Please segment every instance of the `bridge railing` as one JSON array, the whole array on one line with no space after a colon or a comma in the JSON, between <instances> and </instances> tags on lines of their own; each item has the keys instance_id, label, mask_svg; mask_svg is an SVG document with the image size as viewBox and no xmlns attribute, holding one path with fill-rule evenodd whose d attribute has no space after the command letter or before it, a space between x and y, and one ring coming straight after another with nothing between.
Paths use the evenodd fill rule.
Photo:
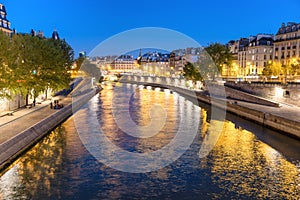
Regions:
<instances>
[{"instance_id":1,"label":"bridge railing","mask_svg":"<svg viewBox=\"0 0 300 200\"><path fill-rule=\"evenodd\" d=\"M193 81L182 79L184 78L169 77L149 76L129 75L124 75L122 78L122 80L127 81L132 81L142 83L151 83L164 85L169 86L178 87L191 90L195 90L199 91L203 89L205 87L204 86L203 82L199 81L198 81L195 83L191 82Z\"/></svg>"}]
</instances>

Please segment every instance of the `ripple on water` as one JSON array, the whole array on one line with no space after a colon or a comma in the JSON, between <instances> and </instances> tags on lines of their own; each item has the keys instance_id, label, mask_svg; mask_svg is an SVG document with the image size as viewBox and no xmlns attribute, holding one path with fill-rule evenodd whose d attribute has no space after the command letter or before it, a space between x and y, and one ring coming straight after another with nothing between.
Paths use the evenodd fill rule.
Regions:
<instances>
[{"instance_id":1,"label":"ripple on water","mask_svg":"<svg viewBox=\"0 0 300 200\"><path fill-rule=\"evenodd\" d=\"M175 162L159 170L147 173L130 173L120 172L98 162L87 150L82 144L79 137L72 117L24 154L5 171L1 173L0 182L0 199L122 199L250 199L299 199L300 183L300 160L289 158L284 155L298 156L299 152L293 149L288 152L278 151L271 145L278 146L283 140L287 143L285 147L291 146L296 147L298 143L287 139L274 142L260 140L262 133L257 130L249 131L255 124L245 122L240 119L236 122L243 122L243 125L238 125L229 120L225 122L223 131L216 145L207 157L200 159L198 153L203 139L212 128L209 112L202 108L199 112L201 119L201 124L199 132L190 148ZM153 137L145 139L138 139L123 133L116 125L111 108L114 88L106 88L102 91L100 96L95 97L85 109L91 109L97 113L97 119L105 135L116 145L126 150L139 153L155 151L166 145L174 138L180 119L179 110L183 100L172 94L165 95L161 92L150 90L140 90L136 87L130 110L133 120L140 125L147 125L149 121L149 109L154 102L163 105L168 115L168 120L162 131ZM79 113L84 120L75 123L84 124L85 120L90 120L89 110ZM133 89L129 85L121 91L127 96ZM126 162L120 162L119 165L126 165ZM107 153L111 153L108 148Z\"/></svg>"}]
</instances>

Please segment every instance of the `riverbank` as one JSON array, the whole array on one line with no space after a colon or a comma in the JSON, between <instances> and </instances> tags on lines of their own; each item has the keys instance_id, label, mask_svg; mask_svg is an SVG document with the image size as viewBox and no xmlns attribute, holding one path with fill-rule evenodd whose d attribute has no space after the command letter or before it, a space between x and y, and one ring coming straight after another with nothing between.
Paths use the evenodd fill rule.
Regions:
<instances>
[{"instance_id":1,"label":"riverbank","mask_svg":"<svg viewBox=\"0 0 300 200\"><path fill-rule=\"evenodd\" d=\"M178 87L156 83L133 81L124 79L120 82L125 83L136 84L148 86L167 88L184 96L192 98L196 97L198 101L202 102L218 107L238 116L257 123L265 127L271 128L284 134L297 139L300 140L300 108L296 106L285 104L281 104L278 106L273 106L263 105L256 103L250 103L250 102L233 99L212 98L204 93L199 91L194 91L180 87Z\"/></svg>"},{"instance_id":2,"label":"riverbank","mask_svg":"<svg viewBox=\"0 0 300 200\"><path fill-rule=\"evenodd\" d=\"M87 102L96 94L101 90L98 88L92 88L87 90L81 94L75 97L67 96L59 102L65 106L63 108L58 110L50 109L49 105L41 107L33 111L29 112L28 111L23 113L24 115L16 116L12 116L11 120L4 120L0 127L0 170L2 170L12 163L17 157L23 153L29 148L49 133L53 129L64 121L83 105Z\"/></svg>"}]
</instances>

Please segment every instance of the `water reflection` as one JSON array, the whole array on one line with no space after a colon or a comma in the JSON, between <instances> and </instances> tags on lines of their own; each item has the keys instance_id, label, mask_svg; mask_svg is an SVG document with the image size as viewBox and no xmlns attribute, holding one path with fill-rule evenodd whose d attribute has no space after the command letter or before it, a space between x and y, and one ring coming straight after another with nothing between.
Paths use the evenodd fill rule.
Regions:
<instances>
[{"instance_id":1,"label":"water reflection","mask_svg":"<svg viewBox=\"0 0 300 200\"><path fill-rule=\"evenodd\" d=\"M199 114L201 121L198 134L189 149L175 162L168 166L154 172L133 174L118 171L100 163L94 158L89 153L81 143L74 124L73 118L69 119L26 153L9 168L0 174L0 199L227 199L299 199L300 181L299 142L269 130L230 115L224 125L223 131L216 145L207 157L199 159L199 150L204 140L208 137L212 137L215 124L219 122L215 119L210 119L209 109L196 109L195 106L176 94L165 93L158 91L141 89L135 86L136 92L131 102L131 116L137 124L146 125L149 121L149 107L152 103L159 102L164 108L168 114L168 119L163 130L153 137L144 139L137 139L126 134L119 130L112 116L111 103L114 93L114 87L108 85L102 92L89 103L85 109L76 114L83 116L82 123L89 119L89 110L97 110L97 116L106 136L116 145L128 151L137 152L151 152L161 148L170 142L174 137L174 132L178 129L176 125L180 118L179 111L186 104L191 115ZM126 93L132 86L127 85L122 92Z\"/></svg>"},{"instance_id":2,"label":"water reflection","mask_svg":"<svg viewBox=\"0 0 300 200\"><path fill-rule=\"evenodd\" d=\"M0 181L0 194L7 199L14 199L20 196L29 197L33 197L42 190L46 197L51 195L52 190L51 189L53 181L58 177L56 171L61 170L61 166L63 161L63 149L65 145L65 138L61 135L65 131L64 127L60 126L54 132L37 144L29 151L23 156L16 161L7 171L2 174ZM25 188L30 188L30 190L25 190Z\"/></svg>"},{"instance_id":3,"label":"water reflection","mask_svg":"<svg viewBox=\"0 0 300 200\"><path fill-rule=\"evenodd\" d=\"M294 164L288 161L278 152L266 144L259 141L253 133L242 129L236 129L235 124L228 122L218 142L210 156L212 168L211 170L213 179L222 189L236 192L240 195L257 198L286 199L291 199L296 198L300 191L299 168Z\"/></svg>"}]
</instances>

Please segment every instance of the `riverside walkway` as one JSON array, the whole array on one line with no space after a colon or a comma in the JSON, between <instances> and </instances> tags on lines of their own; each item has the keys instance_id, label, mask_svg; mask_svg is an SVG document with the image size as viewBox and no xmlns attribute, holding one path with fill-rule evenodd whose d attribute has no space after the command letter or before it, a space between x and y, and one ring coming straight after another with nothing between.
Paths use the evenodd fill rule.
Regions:
<instances>
[{"instance_id":1,"label":"riverside walkway","mask_svg":"<svg viewBox=\"0 0 300 200\"><path fill-rule=\"evenodd\" d=\"M265 113L269 113L275 115L280 116L284 118L292 120L300 124L300 107L295 105L284 103L279 103L280 105L280 107L274 107L262 105L251 103L241 101L237 101L239 106L240 105L254 110L260 111L264 111ZM300 133L300 130L298 130L299 131Z\"/></svg>"},{"instance_id":2,"label":"riverside walkway","mask_svg":"<svg viewBox=\"0 0 300 200\"><path fill-rule=\"evenodd\" d=\"M12 139L20 133L40 122L61 109L51 109L50 106L51 99L43 102L39 103L34 107L28 108L23 108L11 113L11 115L4 115L0 113L0 147L4 143ZM72 94L73 96L73 100L77 98L77 96L82 96L86 95L85 91L89 91L93 93L95 91L89 89L92 89L91 82L90 78L83 78L83 80L78 83L76 87L69 95L65 96L57 96L52 99L52 104L55 100L59 100L59 104L66 106L72 104ZM77 93L80 95L73 95Z\"/></svg>"},{"instance_id":3,"label":"riverside walkway","mask_svg":"<svg viewBox=\"0 0 300 200\"><path fill-rule=\"evenodd\" d=\"M46 100L48 101L45 101L40 104L36 104L36 106L31 108L23 108L16 111L11 114L13 115L5 115L0 117L0 145L5 142L11 139L21 132L29 128L30 127L46 118L52 114L58 111L59 110L50 109L50 100ZM67 105L73 102L71 97L64 97L61 101L60 99L60 104Z\"/></svg>"},{"instance_id":4,"label":"riverside walkway","mask_svg":"<svg viewBox=\"0 0 300 200\"><path fill-rule=\"evenodd\" d=\"M22 109L12 114L12 116L6 115L0 118L0 170L4 169L7 166L13 162L19 155L36 142L37 142L45 136L52 130L70 116L83 105L88 101L96 94L100 91L100 88L90 88L90 90L86 90L85 92L81 92L72 97L68 96L61 100L60 99L60 104L64 104L64 107L60 109L50 109L50 103L45 102L45 103L30 109Z\"/></svg>"}]
</instances>

